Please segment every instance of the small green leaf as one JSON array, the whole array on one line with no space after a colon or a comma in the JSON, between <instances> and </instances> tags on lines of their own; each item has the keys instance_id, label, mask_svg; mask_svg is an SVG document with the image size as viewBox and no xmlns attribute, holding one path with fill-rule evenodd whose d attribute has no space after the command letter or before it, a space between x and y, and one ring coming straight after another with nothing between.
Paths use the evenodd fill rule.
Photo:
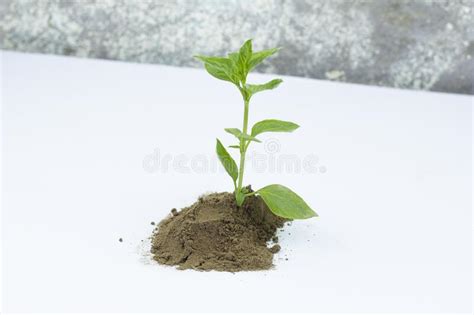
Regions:
<instances>
[{"instance_id":1,"label":"small green leaf","mask_svg":"<svg viewBox=\"0 0 474 315\"><path fill-rule=\"evenodd\" d=\"M257 142L261 142L261 141L250 135L242 133L242 131L237 128L226 128L225 131L233 135L240 140L243 139Z\"/></svg>"},{"instance_id":2,"label":"small green leaf","mask_svg":"<svg viewBox=\"0 0 474 315\"><path fill-rule=\"evenodd\" d=\"M248 39L243 45L240 49L239 53L238 64L239 71L241 75L240 80L244 83L246 82L246 78L250 69L249 68L249 63L252 56L252 43L251 39Z\"/></svg>"},{"instance_id":3,"label":"small green leaf","mask_svg":"<svg viewBox=\"0 0 474 315\"><path fill-rule=\"evenodd\" d=\"M274 79L264 84L254 85L250 84L246 84L246 88L250 93L252 95L265 90L270 90L275 88L284 80L278 79Z\"/></svg>"},{"instance_id":4,"label":"small green leaf","mask_svg":"<svg viewBox=\"0 0 474 315\"><path fill-rule=\"evenodd\" d=\"M223 57L215 57L199 55L196 55L195 58L203 62L212 66L223 68L230 68L231 64L231 60L227 58Z\"/></svg>"},{"instance_id":5,"label":"small green leaf","mask_svg":"<svg viewBox=\"0 0 474 315\"><path fill-rule=\"evenodd\" d=\"M240 149L240 146L238 145L232 145L228 146L229 148Z\"/></svg>"},{"instance_id":6,"label":"small green leaf","mask_svg":"<svg viewBox=\"0 0 474 315\"><path fill-rule=\"evenodd\" d=\"M233 62L229 58L219 57L213 57L197 55L195 58L203 62L208 73L217 78L221 80L229 81L230 82L235 83L239 82L233 70Z\"/></svg>"},{"instance_id":7,"label":"small green leaf","mask_svg":"<svg viewBox=\"0 0 474 315\"><path fill-rule=\"evenodd\" d=\"M317 215L306 203L303 199L287 187L277 184L273 184L260 189L257 192L262 198L271 211L276 215L284 218L293 219L305 219L313 217Z\"/></svg>"},{"instance_id":8,"label":"small green leaf","mask_svg":"<svg viewBox=\"0 0 474 315\"><path fill-rule=\"evenodd\" d=\"M219 159L227 172L232 178L234 182L234 185L237 180L238 176L238 170L237 165L236 163L219 140L220 139L216 139L216 152L218 156Z\"/></svg>"},{"instance_id":9,"label":"small green leaf","mask_svg":"<svg viewBox=\"0 0 474 315\"><path fill-rule=\"evenodd\" d=\"M292 122L273 119L267 119L269 120L264 120L256 123L252 128L251 136L252 134L253 138L259 134L266 132L291 132L300 127L296 124Z\"/></svg>"},{"instance_id":10,"label":"small green leaf","mask_svg":"<svg viewBox=\"0 0 474 315\"><path fill-rule=\"evenodd\" d=\"M228 56L232 63L232 73L239 79L237 80L242 80L242 79L244 76L242 72L242 70L239 64L239 52L236 52L228 54Z\"/></svg>"},{"instance_id":11,"label":"small green leaf","mask_svg":"<svg viewBox=\"0 0 474 315\"><path fill-rule=\"evenodd\" d=\"M243 44L239 51L239 55L245 62L246 63L251 60L252 54L252 40L250 39Z\"/></svg>"},{"instance_id":12,"label":"small green leaf","mask_svg":"<svg viewBox=\"0 0 474 315\"><path fill-rule=\"evenodd\" d=\"M234 81L231 78L222 68L216 67L206 63L205 66L205 68L209 74L210 74L216 78L222 80L232 82Z\"/></svg>"},{"instance_id":13,"label":"small green leaf","mask_svg":"<svg viewBox=\"0 0 474 315\"><path fill-rule=\"evenodd\" d=\"M242 46L239 51L228 54L229 59L232 64L231 69L232 67L232 72L236 77L239 81L245 83L249 70L249 62L252 55L252 40L247 40Z\"/></svg>"},{"instance_id":14,"label":"small green leaf","mask_svg":"<svg viewBox=\"0 0 474 315\"><path fill-rule=\"evenodd\" d=\"M250 58L249 65L249 71L256 67L259 64L264 60L279 51L280 48L273 48L271 49L263 50L258 52L252 53L252 57Z\"/></svg>"}]
</instances>

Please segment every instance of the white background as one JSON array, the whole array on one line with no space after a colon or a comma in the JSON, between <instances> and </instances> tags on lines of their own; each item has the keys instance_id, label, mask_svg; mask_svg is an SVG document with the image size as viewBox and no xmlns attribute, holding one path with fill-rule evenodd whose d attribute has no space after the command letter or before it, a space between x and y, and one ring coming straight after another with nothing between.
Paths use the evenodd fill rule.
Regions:
<instances>
[{"instance_id":1,"label":"white background","mask_svg":"<svg viewBox=\"0 0 474 315\"><path fill-rule=\"evenodd\" d=\"M2 267L3 311L50 312L58 311L167 312L244 312L248 311L315 312L470 312L472 289L472 97L466 96L396 90L284 77L285 82L276 90L255 96L250 116L252 122L267 118L290 120L300 124L301 128L291 134L262 135L262 141L270 138L277 147L276 155L293 154L300 160L314 155L318 156L317 171L280 172L268 168L265 173L249 165L245 181L257 188L270 183L281 183L298 192L320 214L319 218L297 222L280 233L282 251L275 257L275 268L269 271L235 273L180 271L150 263L143 242L151 233L150 221L158 221L169 213L171 208L189 205L203 192L231 190L231 182L223 172L190 169L189 161L205 158L212 164L216 136L229 145L233 140L222 128L241 126L242 107L238 93L230 84L216 80L201 70L2 52L2 195ZM167 170L147 168L147 159L157 151L184 165L171 165ZM275 76L254 75L249 81L262 82ZM265 144L250 149L265 155Z\"/></svg>"}]
</instances>

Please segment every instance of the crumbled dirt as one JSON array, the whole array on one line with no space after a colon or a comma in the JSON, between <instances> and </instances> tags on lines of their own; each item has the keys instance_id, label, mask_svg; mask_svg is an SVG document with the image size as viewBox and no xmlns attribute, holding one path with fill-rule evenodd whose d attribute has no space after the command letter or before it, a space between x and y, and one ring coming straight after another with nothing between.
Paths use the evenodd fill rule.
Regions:
<instances>
[{"instance_id":1,"label":"crumbled dirt","mask_svg":"<svg viewBox=\"0 0 474 315\"><path fill-rule=\"evenodd\" d=\"M277 244L275 245L270 248L269 247L270 252L274 253L272 254L278 253L281 249L280 245Z\"/></svg>"},{"instance_id":2,"label":"crumbled dirt","mask_svg":"<svg viewBox=\"0 0 474 315\"><path fill-rule=\"evenodd\" d=\"M273 254L280 250L280 245L267 248L267 242L274 238L277 228L282 227L286 220L272 214L260 197L253 196L247 197L245 203L240 207L236 206L234 194L224 192L201 196L196 203L179 211L175 209L169 217L160 222L153 234L151 252L155 260L162 264L178 266L178 269L212 270L236 272L236 271L265 270L272 267Z\"/></svg>"}]
</instances>

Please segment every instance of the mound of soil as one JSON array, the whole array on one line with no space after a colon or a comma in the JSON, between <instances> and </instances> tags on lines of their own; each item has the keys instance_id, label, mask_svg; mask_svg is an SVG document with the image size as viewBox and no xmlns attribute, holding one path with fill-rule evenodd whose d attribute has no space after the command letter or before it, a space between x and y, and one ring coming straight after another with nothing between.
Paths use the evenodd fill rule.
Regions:
<instances>
[{"instance_id":1,"label":"mound of soil","mask_svg":"<svg viewBox=\"0 0 474 315\"><path fill-rule=\"evenodd\" d=\"M269 240L277 240L275 233L278 227L282 227L286 220L276 216L270 211L260 197L253 196L247 197L241 208L236 205L234 195L230 193L214 193L200 197L196 203L179 211L172 209L172 214L157 226L152 237L152 246L151 250L153 258L161 264L176 265L180 269L212 270L236 272L236 271L263 270L271 268L273 256L280 248L278 244L268 249L267 244Z\"/></svg>"}]
</instances>

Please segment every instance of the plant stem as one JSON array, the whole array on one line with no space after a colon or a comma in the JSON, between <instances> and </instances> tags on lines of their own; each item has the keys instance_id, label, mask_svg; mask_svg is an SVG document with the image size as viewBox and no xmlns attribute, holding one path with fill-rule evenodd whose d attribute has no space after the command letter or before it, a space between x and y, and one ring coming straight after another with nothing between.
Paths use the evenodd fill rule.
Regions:
<instances>
[{"instance_id":1,"label":"plant stem","mask_svg":"<svg viewBox=\"0 0 474 315\"><path fill-rule=\"evenodd\" d=\"M242 187L244 171L245 163L245 158L246 150L247 148L245 139L241 139L240 142L240 162L239 171L238 182L237 191L241 191ZM244 100L244 108L243 129L243 133L247 135L248 123L248 122L249 100Z\"/></svg>"}]
</instances>

